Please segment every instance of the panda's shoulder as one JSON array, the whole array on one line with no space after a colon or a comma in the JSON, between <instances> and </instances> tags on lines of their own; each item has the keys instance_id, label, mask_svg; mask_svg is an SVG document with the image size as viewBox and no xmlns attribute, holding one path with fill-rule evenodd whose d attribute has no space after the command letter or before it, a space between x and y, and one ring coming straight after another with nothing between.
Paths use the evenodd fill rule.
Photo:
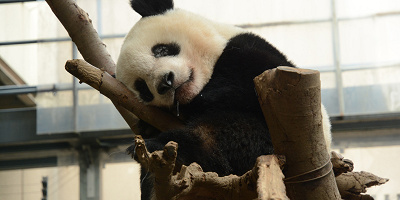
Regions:
<instances>
[{"instance_id":1,"label":"panda's shoulder","mask_svg":"<svg viewBox=\"0 0 400 200\"><path fill-rule=\"evenodd\" d=\"M266 40L258 35L250 32L243 32L230 38L225 47L221 56L226 56L232 54L236 56L236 54L246 55L250 54L254 54L254 56L269 55L268 57L272 56L276 57L281 61L287 61L287 57L274 46Z\"/></svg>"},{"instance_id":2,"label":"panda's shoulder","mask_svg":"<svg viewBox=\"0 0 400 200\"><path fill-rule=\"evenodd\" d=\"M262 38L252 33L242 32L233 36L227 40L226 45L218 59L214 67L214 73L219 73L220 70L223 70L222 73L227 73L226 69L231 72L236 73L240 72L243 68L242 67L245 63L249 64L253 61L258 60L265 60L262 54L267 52L269 47L269 43Z\"/></svg>"},{"instance_id":3,"label":"panda's shoulder","mask_svg":"<svg viewBox=\"0 0 400 200\"><path fill-rule=\"evenodd\" d=\"M243 67L246 69L251 69L255 68L264 70L274 68L281 65L288 66L294 66L286 57L286 56L265 39L255 34L248 32L241 32L228 40L226 45L216 64L216 68L222 67L222 68L234 66Z\"/></svg>"},{"instance_id":4,"label":"panda's shoulder","mask_svg":"<svg viewBox=\"0 0 400 200\"><path fill-rule=\"evenodd\" d=\"M269 43L263 38L253 33L249 32L242 32L238 34L229 39L229 40L226 45L225 50L226 51L237 49L239 48L243 50L252 50L256 49L261 50L265 50L272 47L273 46Z\"/></svg>"}]
</instances>

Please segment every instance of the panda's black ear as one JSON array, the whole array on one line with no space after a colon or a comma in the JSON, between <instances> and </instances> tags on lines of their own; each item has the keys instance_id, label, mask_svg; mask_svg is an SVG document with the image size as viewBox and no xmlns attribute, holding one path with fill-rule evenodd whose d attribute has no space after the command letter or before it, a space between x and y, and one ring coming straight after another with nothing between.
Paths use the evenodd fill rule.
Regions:
<instances>
[{"instance_id":1,"label":"panda's black ear","mask_svg":"<svg viewBox=\"0 0 400 200\"><path fill-rule=\"evenodd\" d=\"M173 0L130 0L131 4L131 7L139 14L143 17L151 16L155 15L162 14L168 10L173 9Z\"/></svg>"}]
</instances>

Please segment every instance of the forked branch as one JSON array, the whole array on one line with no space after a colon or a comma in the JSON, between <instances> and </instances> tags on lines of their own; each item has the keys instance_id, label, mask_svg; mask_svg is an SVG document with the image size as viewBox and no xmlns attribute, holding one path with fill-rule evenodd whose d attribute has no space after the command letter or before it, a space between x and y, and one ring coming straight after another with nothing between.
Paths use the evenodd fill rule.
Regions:
<instances>
[{"instance_id":1,"label":"forked branch","mask_svg":"<svg viewBox=\"0 0 400 200\"><path fill-rule=\"evenodd\" d=\"M201 166L194 162L188 166L182 166L178 173L173 174L177 153L178 144L174 142L169 142L162 151L156 151L150 154L146 149L144 141L140 136L135 136L135 141L136 145L135 150L137 156L137 160L154 175L155 182L154 184L156 199L189 199L196 200L205 199L238 200L254 199L256 198L272 200L287 199L285 192L285 188L282 181L283 175L280 167L284 161L273 155L259 156L253 169L241 176L232 175L220 177L214 172L203 172Z\"/></svg>"}]
</instances>

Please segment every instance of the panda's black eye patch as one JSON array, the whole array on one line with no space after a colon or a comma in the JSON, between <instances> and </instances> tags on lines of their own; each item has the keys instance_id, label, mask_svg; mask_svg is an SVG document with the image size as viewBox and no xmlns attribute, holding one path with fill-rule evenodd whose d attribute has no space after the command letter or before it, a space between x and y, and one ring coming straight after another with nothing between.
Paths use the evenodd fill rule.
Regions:
<instances>
[{"instance_id":1,"label":"panda's black eye patch","mask_svg":"<svg viewBox=\"0 0 400 200\"><path fill-rule=\"evenodd\" d=\"M174 43L170 43L168 44L156 44L156 45L151 48L153 49L151 49L154 56L156 58L168 56L175 56L179 54L180 52L180 47L178 44Z\"/></svg>"},{"instance_id":2,"label":"panda's black eye patch","mask_svg":"<svg viewBox=\"0 0 400 200\"><path fill-rule=\"evenodd\" d=\"M153 100L154 98L153 94L151 92L148 87L146 83L143 79L139 79L135 81L134 85L135 89L139 92L139 95L142 100L146 102L149 102Z\"/></svg>"}]
</instances>

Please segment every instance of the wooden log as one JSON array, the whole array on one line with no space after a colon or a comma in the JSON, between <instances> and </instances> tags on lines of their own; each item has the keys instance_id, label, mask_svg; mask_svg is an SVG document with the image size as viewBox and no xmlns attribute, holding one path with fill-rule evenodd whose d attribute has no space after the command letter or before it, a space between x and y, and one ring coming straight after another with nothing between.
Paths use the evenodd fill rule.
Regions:
<instances>
[{"instance_id":1,"label":"wooden log","mask_svg":"<svg viewBox=\"0 0 400 200\"><path fill-rule=\"evenodd\" d=\"M320 88L320 77L318 71L287 67L280 67L270 70L268 70L254 79L259 98L260 103L270 131L275 154L286 156L286 164L284 170L286 188L288 197L293 200L298 199L340 199L340 195L338 191L330 160L329 154L327 151L323 133L322 124Z\"/></svg>"},{"instance_id":2,"label":"wooden log","mask_svg":"<svg viewBox=\"0 0 400 200\"><path fill-rule=\"evenodd\" d=\"M107 97L115 103L115 105L120 106L131 112L137 116L141 119L152 125L160 130L164 131L174 129L183 126L183 123L177 118L169 113L163 112L159 109L155 107L144 106L139 102L134 94L119 81L107 73L91 65L83 60L79 59L67 61L65 66L66 70L76 77L81 81L86 83Z\"/></svg>"}]
</instances>

